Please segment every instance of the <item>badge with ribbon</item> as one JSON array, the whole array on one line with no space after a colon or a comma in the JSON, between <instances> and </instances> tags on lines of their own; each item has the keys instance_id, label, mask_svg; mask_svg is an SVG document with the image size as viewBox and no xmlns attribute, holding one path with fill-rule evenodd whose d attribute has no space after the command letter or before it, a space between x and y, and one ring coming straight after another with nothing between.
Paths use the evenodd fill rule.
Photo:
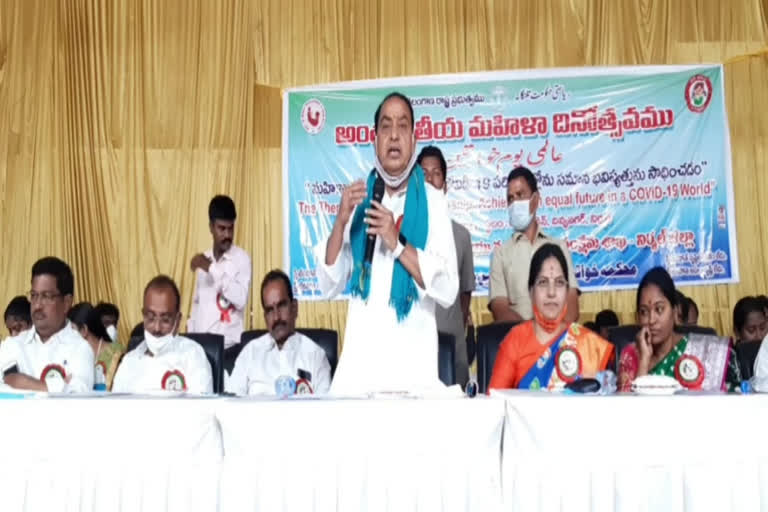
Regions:
<instances>
[{"instance_id":1,"label":"badge with ribbon","mask_svg":"<svg viewBox=\"0 0 768 512\"><path fill-rule=\"evenodd\" d=\"M185 377L181 371L177 370L172 370L165 373L162 379L161 384L162 389L168 391L186 391L187 389Z\"/></svg>"},{"instance_id":2,"label":"badge with ribbon","mask_svg":"<svg viewBox=\"0 0 768 512\"><path fill-rule=\"evenodd\" d=\"M563 381L567 383L574 382L581 373L582 363L580 355L574 347L567 346L562 348L556 353L555 366L558 377Z\"/></svg>"},{"instance_id":3,"label":"badge with ribbon","mask_svg":"<svg viewBox=\"0 0 768 512\"><path fill-rule=\"evenodd\" d=\"M705 369L702 363L695 355L685 354L677 360L675 367L675 377L685 388L692 390L700 389L705 377Z\"/></svg>"},{"instance_id":4,"label":"badge with ribbon","mask_svg":"<svg viewBox=\"0 0 768 512\"><path fill-rule=\"evenodd\" d=\"M313 394L313 390L311 385L307 379L301 378L296 381L296 387L295 394L298 395Z\"/></svg>"},{"instance_id":5,"label":"badge with ribbon","mask_svg":"<svg viewBox=\"0 0 768 512\"><path fill-rule=\"evenodd\" d=\"M104 361L97 361L95 365L94 390L99 391L106 391L106 366Z\"/></svg>"},{"instance_id":6,"label":"badge with ribbon","mask_svg":"<svg viewBox=\"0 0 768 512\"><path fill-rule=\"evenodd\" d=\"M233 305L220 292L217 294L216 301L217 307L220 312L220 321L226 323L231 323L231 313L235 309Z\"/></svg>"},{"instance_id":7,"label":"badge with ribbon","mask_svg":"<svg viewBox=\"0 0 768 512\"><path fill-rule=\"evenodd\" d=\"M275 392L278 397L283 397L295 394L297 386L296 381L292 377L285 375L280 375L275 381Z\"/></svg>"},{"instance_id":8,"label":"badge with ribbon","mask_svg":"<svg viewBox=\"0 0 768 512\"><path fill-rule=\"evenodd\" d=\"M62 390L66 382L66 378L67 376L64 367L58 364L50 364L45 366L41 373L40 380L46 383L49 390Z\"/></svg>"}]
</instances>

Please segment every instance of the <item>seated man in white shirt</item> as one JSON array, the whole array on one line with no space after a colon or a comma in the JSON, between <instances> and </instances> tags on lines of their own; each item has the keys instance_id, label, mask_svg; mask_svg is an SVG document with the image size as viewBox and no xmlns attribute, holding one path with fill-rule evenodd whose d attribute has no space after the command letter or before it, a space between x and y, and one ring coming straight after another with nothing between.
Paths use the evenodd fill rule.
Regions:
<instances>
[{"instance_id":1,"label":"seated man in white shirt","mask_svg":"<svg viewBox=\"0 0 768 512\"><path fill-rule=\"evenodd\" d=\"M67 314L72 304L74 288L73 274L67 263L55 257L47 257L39 260L33 265L30 298L33 328L22 332L6 340L0 347L0 370L5 384L18 389L47 392L87 392L93 390L94 370L94 355L89 345L67 320Z\"/></svg>"},{"instance_id":2,"label":"seated man in white shirt","mask_svg":"<svg viewBox=\"0 0 768 512\"><path fill-rule=\"evenodd\" d=\"M184 392L193 394L212 393L213 382L211 369L203 348L193 340L177 335L177 330L181 320L180 307L180 293L174 281L168 276L161 275L152 279L145 288L143 307L144 340L133 350L125 355L115 375L112 392L144 393L158 390Z\"/></svg>"},{"instance_id":3,"label":"seated man in white shirt","mask_svg":"<svg viewBox=\"0 0 768 512\"><path fill-rule=\"evenodd\" d=\"M326 394L330 386L330 366L324 350L309 338L295 331L298 308L288 276L280 270L272 270L264 277L261 287L261 298L266 326L270 329L268 333L250 342L238 356L230 379L227 384L227 391L240 395L276 394L276 380L281 377L288 377L297 383L299 389L308 390L317 394Z\"/></svg>"}]
</instances>

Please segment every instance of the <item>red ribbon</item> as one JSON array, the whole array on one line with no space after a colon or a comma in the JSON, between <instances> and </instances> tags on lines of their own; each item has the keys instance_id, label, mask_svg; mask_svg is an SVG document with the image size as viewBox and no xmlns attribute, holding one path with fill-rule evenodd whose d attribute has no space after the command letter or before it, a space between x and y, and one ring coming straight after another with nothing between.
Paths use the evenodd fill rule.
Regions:
<instances>
[{"instance_id":1,"label":"red ribbon","mask_svg":"<svg viewBox=\"0 0 768 512\"><path fill-rule=\"evenodd\" d=\"M230 312L234 310L234 306L230 304L227 308L223 308L220 303L222 296L220 292L217 296L216 305L220 312L220 320L225 323L230 323L231 319Z\"/></svg>"},{"instance_id":2,"label":"red ribbon","mask_svg":"<svg viewBox=\"0 0 768 512\"><path fill-rule=\"evenodd\" d=\"M400 215L397 220L396 223L396 227L398 234L400 233L403 220L403 215Z\"/></svg>"}]
</instances>

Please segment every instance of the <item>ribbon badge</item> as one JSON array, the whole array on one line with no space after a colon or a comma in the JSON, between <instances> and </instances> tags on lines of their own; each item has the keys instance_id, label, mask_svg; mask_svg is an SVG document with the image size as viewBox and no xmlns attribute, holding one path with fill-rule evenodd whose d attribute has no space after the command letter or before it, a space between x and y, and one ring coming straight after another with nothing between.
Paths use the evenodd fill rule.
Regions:
<instances>
[{"instance_id":1,"label":"ribbon badge","mask_svg":"<svg viewBox=\"0 0 768 512\"><path fill-rule=\"evenodd\" d=\"M185 377L181 371L177 370L167 371L164 375L161 382L161 386L163 390L172 391L186 391L187 389Z\"/></svg>"},{"instance_id":2,"label":"ribbon badge","mask_svg":"<svg viewBox=\"0 0 768 512\"><path fill-rule=\"evenodd\" d=\"M217 307L220 312L220 321L226 323L231 323L231 314L235 309L233 305L220 292L217 294L216 301Z\"/></svg>"},{"instance_id":3,"label":"ribbon badge","mask_svg":"<svg viewBox=\"0 0 768 512\"><path fill-rule=\"evenodd\" d=\"M557 374L561 380L567 383L575 381L581 372L582 363L581 358L578 352L575 348L566 346L560 349L556 356L556 361L555 365Z\"/></svg>"},{"instance_id":4,"label":"ribbon badge","mask_svg":"<svg viewBox=\"0 0 768 512\"><path fill-rule=\"evenodd\" d=\"M675 377L685 388L692 390L700 389L705 377L705 369L702 363L695 355L685 354L677 360L675 367Z\"/></svg>"},{"instance_id":5,"label":"ribbon badge","mask_svg":"<svg viewBox=\"0 0 768 512\"><path fill-rule=\"evenodd\" d=\"M52 383L56 381L61 381L61 383L57 383L57 385L53 386L53 389L57 389L62 386L65 381L66 383L66 372L63 366L56 364L50 364L45 366L41 373L40 379L47 384Z\"/></svg>"}]
</instances>

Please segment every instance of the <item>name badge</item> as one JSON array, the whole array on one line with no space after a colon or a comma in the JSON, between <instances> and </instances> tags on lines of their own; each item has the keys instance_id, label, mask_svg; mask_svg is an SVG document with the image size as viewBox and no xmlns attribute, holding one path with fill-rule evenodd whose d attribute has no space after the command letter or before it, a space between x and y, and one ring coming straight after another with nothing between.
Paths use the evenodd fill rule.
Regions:
<instances>
[{"instance_id":1,"label":"name badge","mask_svg":"<svg viewBox=\"0 0 768 512\"><path fill-rule=\"evenodd\" d=\"M164 375L161 382L161 386L163 390L172 391L186 391L187 389L185 376L181 371L177 370L167 371Z\"/></svg>"},{"instance_id":2,"label":"name badge","mask_svg":"<svg viewBox=\"0 0 768 512\"><path fill-rule=\"evenodd\" d=\"M56 364L50 364L45 366L41 373L40 380L46 383L49 389L57 390L61 390L66 383L66 372L63 366Z\"/></svg>"},{"instance_id":3,"label":"name badge","mask_svg":"<svg viewBox=\"0 0 768 512\"><path fill-rule=\"evenodd\" d=\"M311 384L305 379L302 378L297 380L296 385L296 389L295 394L298 395L313 394L313 390Z\"/></svg>"},{"instance_id":4,"label":"name badge","mask_svg":"<svg viewBox=\"0 0 768 512\"><path fill-rule=\"evenodd\" d=\"M692 390L700 389L705 377L705 368L699 359L695 356L689 354L685 354L677 360L675 367L675 377L685 388Z\"/></svg>"},{"instance_id":5,"label":"name badge","mask_svg":"<svg viewBox=\"0 0 768 512\"><path fill-rule=\"evenodd\" d=\"M567 383L575 381L581 372L582 364L580 356L577 350L573 347L563 347L558 352L556 356L555 365L558 376L561 380Z\"/></svg>"}]
</instances>

